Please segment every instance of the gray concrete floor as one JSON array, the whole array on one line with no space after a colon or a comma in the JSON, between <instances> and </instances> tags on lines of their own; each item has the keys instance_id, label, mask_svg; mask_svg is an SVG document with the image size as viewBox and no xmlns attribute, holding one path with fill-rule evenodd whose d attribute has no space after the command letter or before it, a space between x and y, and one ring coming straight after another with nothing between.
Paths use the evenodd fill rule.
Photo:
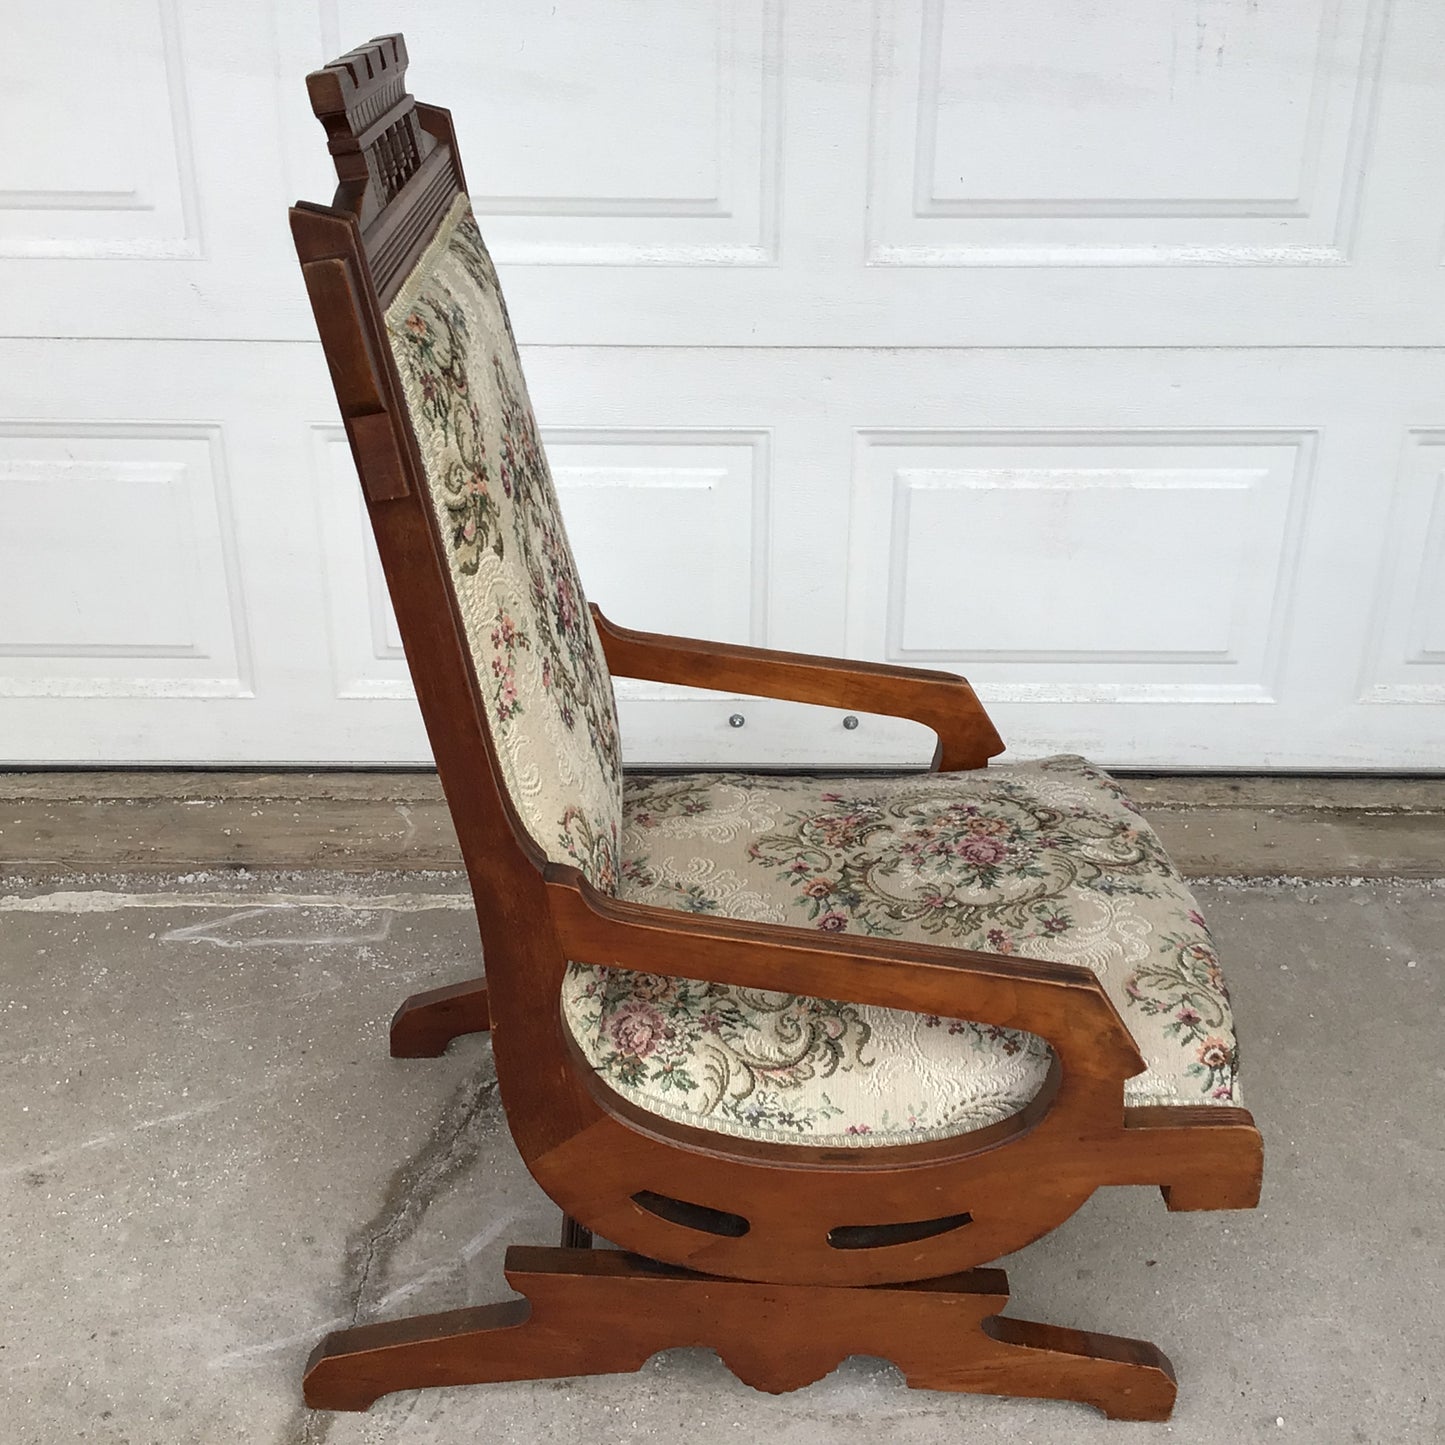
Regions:
<instances>
[{"instance_id":1,"label":"gray concrete floor","mask_svg":"<svg viewBox=\"0 0 1445 1445\"><path fill-rule=\"evenodd\" d=\"M1445 1309L1440 1290L1445 1216L1444 887L1428 883L1212 884L1199 889L1230 971L1243 1028L1247 1095L1266 1134L1266 1196L1254 1214L1168 1215L1153 1190L1103 1190L1069 1224L1009 1263L1018 1315L1154 1339L1173 1357L1182 1386L1170 1425L1111 1425L1085 1407L906 1391L891 1366L857 1358L809 1389L775 1400L741 1387L708 1351L673 1350L636 1375L392 1396L363 1416L309 1414L299 1407L300 1367L319 1334L342 1324L502 1297L501 1253L508 1242L555 1242L558 1215L518 1165L494 1092L488 1041L462 1039L443 1060L401 1063L386 1058L385 1021L404 994L474 972L476 934L454 874L90 876L9 878L0 889L1 1098L0 1439L20 1445L212 1442L658 1441L881 1442L1249 1441L1434 1442L1445 1439Z\"/></svg>"}]
</instances>

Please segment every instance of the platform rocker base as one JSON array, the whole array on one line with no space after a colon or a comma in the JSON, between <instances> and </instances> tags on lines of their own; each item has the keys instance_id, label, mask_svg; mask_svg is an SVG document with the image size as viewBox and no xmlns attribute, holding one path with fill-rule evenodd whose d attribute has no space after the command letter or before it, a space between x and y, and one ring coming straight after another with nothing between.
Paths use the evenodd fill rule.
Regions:
<instances>
[{"instance_id":1,"label":"platform rocker base","mask_svg":"<svg viewBox=\"0 0 1445 1445\"><path fill-rule=\"evenodd\" d=\"M852 1353L881 1357L896 1363L912 1388L1073 1400L1095 1406L1111 1418L1157 1421L1169 1417L1177 1390L1169 1359L1149 1343L999 1317L1008 1297L1005 1272L988 1267L918 1283L857 1288L763 1284L692 1273L612 1250L512 1247L506 1252L505 1277L523 1299L333 1332L317 1347L306 1367L305 1399L315 1409L364 1410L386 1393L410 1389L637 1371L655 1353L673 1346L710 1346L742 1382L770 1394L794 1390L822 1378Z\"/></svg>"}]
</instances>

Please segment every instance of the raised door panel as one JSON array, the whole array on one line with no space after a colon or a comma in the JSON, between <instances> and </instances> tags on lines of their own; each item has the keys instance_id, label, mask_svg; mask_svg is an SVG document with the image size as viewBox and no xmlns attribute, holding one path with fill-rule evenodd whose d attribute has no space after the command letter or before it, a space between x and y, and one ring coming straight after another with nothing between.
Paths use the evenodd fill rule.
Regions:
<instances>
[{"instance_id":1,"label":"raised door panel","mask_svg":"<svg viewBox=\"0 0 1445 1445\"><path fill-rule=\"evenodd\" d=\"M1405 437L1390 512L1390 527L1384 560L1378 578L1374 630L1362 677L1361 701L1374 704L1421 704L1445 709L1445 430L1413 430ZM1437 726L1443 766L1445 762L1445 723ZM1422 715L1421 723L1428 728L1431 718Z\"/></svg>"},{"instance_id":2,"label":"raised door panel","mask_svg":"<svg viewBox=\"0 0 1445 1445\"><path fill-rule=\"evenodd\" d=\"M1103 7L995 0L903 0L882 8L875 82L870 257L874 263L926 265L1296 265L1348 263L1360 178L1371 148L1375 90L1387 0L1294 0L1280 5L1219 4L1190 7L1139 0Z\"/></svg>"},{"instance_id":3,"label":"raised door panel","mask_svg":"<svg viewBox=\"0 0 1445 1445\"><path fill-rule=\"evenodd\" d=\"M551 265L706 266L766 263L774 259L777 241L777 148L780 107L777 0L723 0L683 5L647 0L616 7L571 3L532 7L500 4L451 9L439 24L436 7L357 0L322 0L316 12L315 55L335 55L362 37L400 28L408 35L412 83L420 96L449 106L462 141L472 199L496 260ZM315 152L314 123L292 143Z\"/></svg>"},{"instance_id":4,"label":"raised door panel","mask_svg":"<svg viewBox=\"0 0 1445 1445\"><path fill-rule=\"evenodd\" d=\"M81 0L57 0L43 5L16 5L6 16L7 82L0 90L0 125L8 139L0 153L0 258L132 259L182 258L199 256L198 180L190 140L190 84L181 43L178 0L122 0L101 6Z\"/></svg>"},{"instance_id":5,"label":"raised door panel","mask_svg":"<svg viewBox=\"0 0 1445 1445\"><path fill-rule=\"evenodd\" d=\"M113 424L78 422L0 423L0 535L5 538L6 560L0 571L0 693L14 697L116 698L247 697L252 689L220 429L153 423Z\"/></svg>"},{"instance_id":6,"label":"raised door panel","mask_svg":"<svg viewBox=\"0 0 1445 1445\"><path fill-rule=\"evenodd\" d=\"M1236 432L1141 432L867 433L860 438L850 579L850 647L906 665L962 667L997 700L1271 700L1284 639L1280 631L1315 447L1312 433Z\"/></svg>"}]
</instances>

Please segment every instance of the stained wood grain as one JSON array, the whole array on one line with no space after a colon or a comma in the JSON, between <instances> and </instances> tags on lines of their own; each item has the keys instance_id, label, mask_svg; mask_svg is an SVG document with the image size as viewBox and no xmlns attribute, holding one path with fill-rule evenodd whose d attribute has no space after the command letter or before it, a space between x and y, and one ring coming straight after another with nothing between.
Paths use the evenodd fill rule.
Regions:
<instances>
[{"instance_id":1,"label":"stained wood grain","mask_svg":"<svg viewBox=\"0 0 1445 1445\"><path fill-rule=\"evenodd\" d=\"M1009 1295L1004 1271L985 1268L919 1284L859 1290L753 1284L664 1268L615 1252L514 1247L507 1252L507 1281L524 1299L347 1331L324 1340L308 1362L304 1392L309 1405L334 1410L364 1410L386 1393L407 1389L636 1371L660 1350L680 1346L712 1347L740 1381L768 1394L793 1391L820 1379L853 1353L896 1362L911 1388L1077 1400L1121 1420L1167 1420L1177 1391L1169 1359L1147 1342L1000 1317Z\"/></svg>"},{"instance_id":2,"label":"stained wood grain","mask_svg":"<svg viewBox=\"0 0 1445 1445\"><path fill-rule=\"evenodd\" d=\"M954 771L981 767L1004 750L1003 742L967 680L953 674L683 638L628 629L610 622L594 604L591 609L609 669L616 676L699 687L907 718L931 727L939 738L933 764L935 770Z\"/></svg>"}]
</instances>

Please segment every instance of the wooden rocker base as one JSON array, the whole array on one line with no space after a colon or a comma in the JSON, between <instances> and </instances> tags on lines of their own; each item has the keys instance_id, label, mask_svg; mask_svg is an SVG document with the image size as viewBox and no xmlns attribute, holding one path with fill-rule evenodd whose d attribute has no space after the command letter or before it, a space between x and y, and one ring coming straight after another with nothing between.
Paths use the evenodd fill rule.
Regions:
<instances>
[{"instance_id":1,"label":"wooden rocker base","mask_svg":"<svg viewBox=\"0 0 1445 1445\"><path fill-rule=\"evenodd\" d=\"M788 1392L819 1380L852 1353L894 1361L912 1388L1073 1400L1092 1405L1111 1418L1156 1421L1169 1418L1177 1391L1169 1359L1147 1342L998 1317L1008 1298L1005 1272L987 1267L919 1283L858 1288L758 1284L683 1271L612 1250L512 1247L506 1254L505 1277L524 1299L344 1330L328 1336L311 1355L305 1377L305 1400L315 1409L364 1410L386 1393L408 1389L637 1371L657 1351L680 1346L712 1347L741 1382L770 1393Z\"/></svg>"},{"instance_id":2,"label":"wooden rocker base","mask_svg":"<svg viewBox=\"0 0 1445 1445\"><path fill-rule=\"evenodd\" d=\"M487 981L479 978L409 996L400 1006L393 1017L390 1028L390 1055L396 1058L427 1058L441 1056L453 1039L469 1033L489 1031L491 1024Z\"/></svg>"}]
</instances>

